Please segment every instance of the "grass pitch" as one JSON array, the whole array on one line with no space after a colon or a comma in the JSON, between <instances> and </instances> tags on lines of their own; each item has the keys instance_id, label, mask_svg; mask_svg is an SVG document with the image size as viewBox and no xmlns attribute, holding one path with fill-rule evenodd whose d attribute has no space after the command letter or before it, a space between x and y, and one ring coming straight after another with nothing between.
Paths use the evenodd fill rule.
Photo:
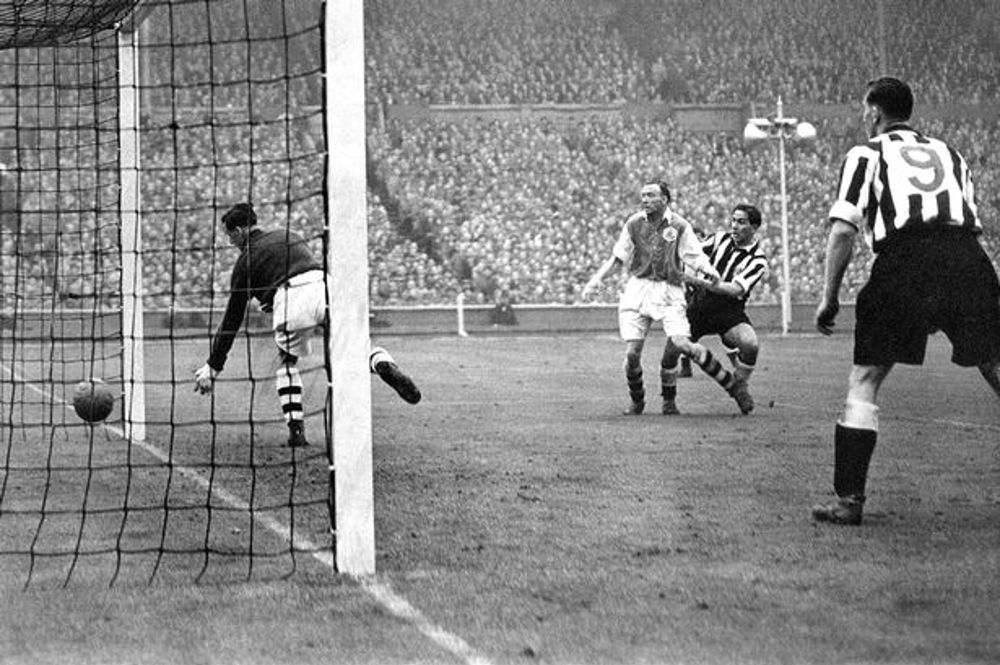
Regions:
<instances>
[{"instance_id":1,"label":"grass pitch","mask_svg":"<svg viewBox=\"0 0 1000 665\"><path fill-rule=\"evenodd\" d=\"M647 415L619 416L626 399L621 342L614 336L569 336L380 339L417 380L425 397L417 407L405 404L376 379L373 383L378 584L388 585L420 615L408 618L306 555L288 576L260 580L220 579L108 586L104 577L77 576L66 588L22 590L23 570L0 559L6 609L0 620L0 662L411 663L723 663L996 662L1000 657L1000 431L1000 406L975 371L950 366L946 341L934 337L923 368L897 367L883 386L880 440L873 459L865 524L856 528L812 524L808 506L831 495L833 424L843 401L852 343L848 335L765 337L752 386L758 409L743 418L732 400L704 375L679 381L680 416L660 416L656 385L660 338L652 338L646 349ZM468 651L431 637L429 625L463 641ZM195 450L188 429L173 448ZM324 478L304 473L301 478L321 489ZM197 365L198 348L179 364ZM274 400L261 386L261 408ZM179 413L201 408L194 402L175 408Z\"/></svg>"}]
</instances>

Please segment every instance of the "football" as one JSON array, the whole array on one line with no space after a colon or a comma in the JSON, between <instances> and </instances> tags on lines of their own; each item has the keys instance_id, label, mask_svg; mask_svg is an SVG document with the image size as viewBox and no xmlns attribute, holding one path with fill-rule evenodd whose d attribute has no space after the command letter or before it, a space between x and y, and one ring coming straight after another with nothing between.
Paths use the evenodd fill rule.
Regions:
<instances>
[{"instance_id":1,"label":"football","mask_svg":"<svg viewBox=\"0 0 1000 665\"><path fill-rule=\"evenodd\" d=\"M86 422L99 422L108 417L114 408L115 396L110 386L100 379L94 378L78 383L74 392L73 405L78 416Z\"/></svg>"}]
</instances>

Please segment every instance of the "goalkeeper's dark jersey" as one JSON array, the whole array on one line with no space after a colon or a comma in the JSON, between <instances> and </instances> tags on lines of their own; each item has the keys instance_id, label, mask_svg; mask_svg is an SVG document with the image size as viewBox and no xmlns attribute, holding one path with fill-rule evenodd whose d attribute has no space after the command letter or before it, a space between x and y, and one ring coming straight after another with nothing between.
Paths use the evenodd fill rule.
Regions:
<instances>
[{"instance_id":1,"label":"goalkeeper's dark jersey","mask_svg":"<svg viewBox=\"0 0 1000 665\"><path fill-rule=\"evenodd\" d=\"M214 338L208 364L217 371L222 371L227 356L244 317L247 305L252 297L258 301L263 311L270 311L276 289L292 277L313 270L322 270L322 265L314 259L306 241L296 233L284 230L264 231L253 227L250 232L247 245L241 253L234 266L231 278L231 292L222 323Z\"/></svg>"}]
</instances>

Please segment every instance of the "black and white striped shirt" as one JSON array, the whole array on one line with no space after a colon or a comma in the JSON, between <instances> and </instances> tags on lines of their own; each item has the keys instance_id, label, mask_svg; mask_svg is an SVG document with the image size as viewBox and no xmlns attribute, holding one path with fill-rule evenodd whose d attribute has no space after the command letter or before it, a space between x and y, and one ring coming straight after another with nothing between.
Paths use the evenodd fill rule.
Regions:
<instances>
[{"instance_id":1,"label":"black and white striped shirt","mask_svg":"<svg viewBox=\"0 0 1000 665\"><path fill-rule=\"evenodd\" d=\"M983 231L978 216L973 183L967 164L960 154L940 140L928 137L905 125L896 125L864 144L854 146L847 154L842 165L836 200L830 210L829 217L847 222L862 230L876 253L901 230L945 226L965 227L975 234Z\"/></svg>"},{"instance_id":2,"label":"black and white striped shirt","mask_svg":"<svg viewBox=\"0 0 1000 665\"><path fill-rule=\"evenodd\" d=\"M738 246L729 232L719 231L702 241L702 249L708 256L711 263L719 273L722 281L733 282L744 288L741 300L745 301L749 297L751 289L768 274L768 263L758 240L746 247Z\"/></svg>"}]
</instances>

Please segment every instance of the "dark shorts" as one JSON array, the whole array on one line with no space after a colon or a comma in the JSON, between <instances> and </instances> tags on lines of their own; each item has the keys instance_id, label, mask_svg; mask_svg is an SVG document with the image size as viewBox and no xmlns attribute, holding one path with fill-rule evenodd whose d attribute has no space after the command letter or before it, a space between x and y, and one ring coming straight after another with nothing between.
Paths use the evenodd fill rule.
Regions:
<instances>
[{"instance_id":1,"label":"dark shorts","mask_svg":"<svg viewBox=\"0 0 1000 665\"><path fill-rule=\"evenodd\" d=\"M750 324L750 320L745 311L745 305L743 301L702 290L695 290L690 298L687 311L688 318L691 330L691 338L694 342L707 335L716 334L721 335L735 326L742 323Z\"/></svg>"},{"instance_id":2,"label":"dark shorts","mask_svg":"<svg viewBox=\"0 0 1000 665\"><path fill-rule=\"evenodd\" d=\"M939 330L945 333L952 345L952 362L960 366L971 366L1000 361L1000 282L988 257L975 237L963 230L943 231L900 236L877 255L868 281L859 293L856 308L854 364L865 366L886 366L896 363L919 365L923 363L928 336Z\"/></svg>"}]
</instances>

